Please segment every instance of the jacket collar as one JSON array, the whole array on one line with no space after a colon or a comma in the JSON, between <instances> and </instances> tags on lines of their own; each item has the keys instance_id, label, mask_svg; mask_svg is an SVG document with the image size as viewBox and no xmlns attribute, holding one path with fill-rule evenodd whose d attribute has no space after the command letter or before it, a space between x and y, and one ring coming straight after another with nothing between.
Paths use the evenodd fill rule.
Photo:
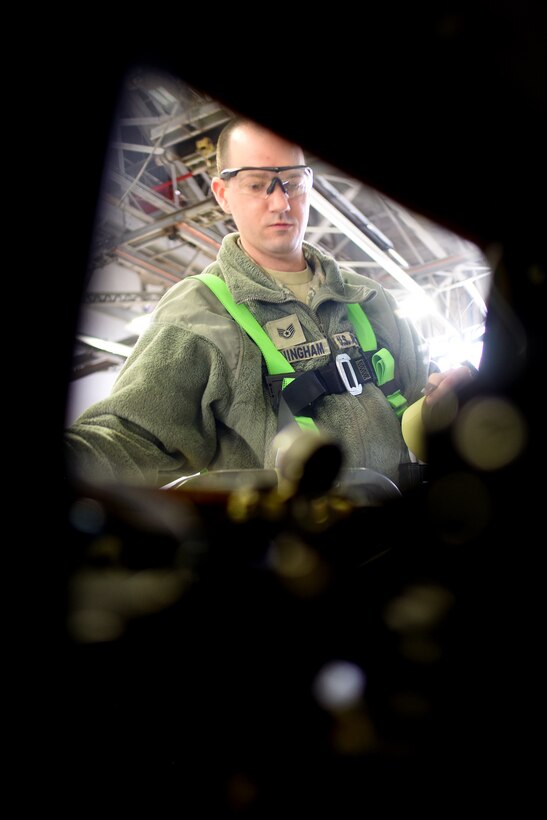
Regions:
<instances>
[{"instance_id":1,"label":"jacket collar","mask_svg":"<svg viewBox=\"0 0 547 820\"><path fill-rule=\"evenodd\" d=\"M269 275L244 252L238 245L239 232L234 232L223 237L218 257L221 273L237 303L259 300L274 303L286 302L286 296L272 281ZM325 282L321 289L320 302L330 299L346 302L362 302L372 297L377 290L371 280L353 272L341 269L335 259L310 243L303 242L303 254L313 272L317 272L318 266L322 269L325 276Z\"/></svg>"}]
</instances>

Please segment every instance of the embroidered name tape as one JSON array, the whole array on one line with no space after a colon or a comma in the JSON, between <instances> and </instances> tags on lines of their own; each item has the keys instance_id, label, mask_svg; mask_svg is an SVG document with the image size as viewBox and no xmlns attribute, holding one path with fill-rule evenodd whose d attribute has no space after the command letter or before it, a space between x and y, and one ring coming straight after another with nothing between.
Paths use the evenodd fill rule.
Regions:
<instances>
[{"instance_id":1,"label":"embroidered name tape","mask_svg":"<svg viewBox=\"0 0 547 820\"><path fill-rule=\"evenodd\" d=\"M323 338L315 341L289 347L281 350L281 352L289 362L300 361L307 360L320 357L330 353L330 348L327 339Z\"/></svg>"},{"instance_id":2,"label":"embroidered name tape","mask_svg":"<svg viewBox=\"0 0 547 820\"><path fill-rule=\"evenodd\" d=\"M353 332L349 331L333 334L332 339L334 343L338 349L344 349L354 347L358 347L358 342L356 337Z\"/></svg>"}]
</instances>

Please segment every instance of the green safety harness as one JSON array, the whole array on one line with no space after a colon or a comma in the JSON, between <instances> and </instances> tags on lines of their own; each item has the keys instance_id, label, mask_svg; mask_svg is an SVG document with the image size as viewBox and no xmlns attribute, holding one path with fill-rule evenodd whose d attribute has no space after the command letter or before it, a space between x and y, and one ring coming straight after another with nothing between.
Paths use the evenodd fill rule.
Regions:
<instances>
[{"instance_id":1,"label":"green safety harness","mask_svg":"<svg viewBox=\"0 0 547 820\"><path fill-rule=\"evenodd\" d=\"M202 273L194 277L206 284L235 320L258 346L264 358L268 372L267 380L270 393L279 413L279 429L294 420L303 429L317 429L313 419L301 413L317 399L325 394L349 392L354 395L360 395L364 383L373 382L381 389L398 417L401 417L408 404L401 392L395 376L395 362L391 353L384 347L378 350L376 336L368 318L359 304L348 304L348 312L363 355L352 360L346 352L338 354L334 361L322 367L298 374L274 344L247 307L236 303L226 283L214 274Z\"/></svg>"}]
</instances>

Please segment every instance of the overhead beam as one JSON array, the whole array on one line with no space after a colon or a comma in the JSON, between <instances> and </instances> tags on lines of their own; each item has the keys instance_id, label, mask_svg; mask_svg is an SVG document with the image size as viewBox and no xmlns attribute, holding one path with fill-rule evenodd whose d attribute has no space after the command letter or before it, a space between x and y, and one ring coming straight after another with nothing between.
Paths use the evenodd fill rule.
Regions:
<instances>
[{"instance_id":1,"label":"overhead beam","mask_svg":"<svg viewBox=\"0 0 547 820\"><path fill-rule=\"evenodd\" d=\"M159 291L119 292L96 292L88 291L83 296L82 301L85 303L95 304L108 303L123 303L148 302L159 301L164 292Z\"/></svg>"},{"instance_id":2,"label":"overhead beam","mask_svg":"<svg viewBox=\"0 0 547 820\"><path fill-rule=\"evenodd\" d=\"M150 223L146 224L140 228L126 232L118 239L116 244L127 245L135 244L138 240L162 233L174 226L180 223L186 223L211 212L220 210L212 196L210 196L200 202L186 207L175 209L170 213L157 219Z\"/></svg>"},{"instance_id":3,"label":"overhead beam","mask_svg":"<svg viewBox=\"0 0 547 820\"><path fill-rule=\"evenodd\" d=\"M374 260L401 285L410 292L419 295L420 299L429 305L430 312L434 316L453 333L457 333L456 327L443 315L432 299L415 280L404 271L387 253L382 250L320 193L313 187L310 194L310 200L312 207L325 217L345 235L350 239L365 253Z\"/></svg>"}]
</instances>

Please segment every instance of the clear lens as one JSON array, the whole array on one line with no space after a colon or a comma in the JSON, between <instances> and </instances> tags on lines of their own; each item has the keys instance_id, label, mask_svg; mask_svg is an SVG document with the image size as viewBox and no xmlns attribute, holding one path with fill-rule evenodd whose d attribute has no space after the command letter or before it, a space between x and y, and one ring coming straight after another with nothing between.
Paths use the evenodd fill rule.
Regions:
<instances>
[{"instance_id":1,"label":"clear lens","mask_svg":"<svg viewBox=\"0 0 547 820\"><path fill-rule=\"evenodd\" d=\"M241 170L231 179L231 184L237 187L240 193L262 198L266 198L273 180L278 178L286 195L291 199L303 195L311 190L313 179L311 168L289 170L274 174L258 170Z\"/></svg>"}]
</instances>

